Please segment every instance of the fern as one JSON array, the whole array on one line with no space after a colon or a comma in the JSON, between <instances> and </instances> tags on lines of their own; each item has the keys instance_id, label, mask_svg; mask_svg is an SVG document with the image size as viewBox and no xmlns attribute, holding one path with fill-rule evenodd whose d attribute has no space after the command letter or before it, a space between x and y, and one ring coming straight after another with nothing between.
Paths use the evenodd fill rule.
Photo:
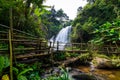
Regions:
<instances>
[{"instance_id":1,"label":"fern","mask_svg":"<svg viewBox=\"0 0 120 80\"><path fill-rule=\"evenodd\" d=\"M33 71L33 69L31 68L27 69L26 69L20 72L17 77L17 80L28 80L26 76L22 75L28 72L29 71ZM17 73L18 73L18 69L17 68L13 68L16 72Z\"/></svg>"},{"instance_id":2,"label":"fern","mask_svg":"<svg viewBox=\"0 0 120 80\"><path fill-rule=\"evenodd\" d=\"M14 73L17 74L19 73L19 70L15 67L12 68Z\"/></svg>"},{"instance_id":3,"label":"fern","mask_svg":"<svg viewBox=\"0 0 120 80\"><path fill-rule=\"evenodd\" d=\"M20 75L20 76L16 78L19 80L29 80L25 77L27 76Z\"/></svg>"},{"instance_id":4,"label":"fern","mask_svg":"<svg viewBox=\"0 0 120 80\"><path fill-rule=\"evenodd\" d=\"M33 69L31 68L27 69L26 69L22 71L18 74L18 76L22 75L29 71L33 71Z\"/></svg>"}]
</instances>

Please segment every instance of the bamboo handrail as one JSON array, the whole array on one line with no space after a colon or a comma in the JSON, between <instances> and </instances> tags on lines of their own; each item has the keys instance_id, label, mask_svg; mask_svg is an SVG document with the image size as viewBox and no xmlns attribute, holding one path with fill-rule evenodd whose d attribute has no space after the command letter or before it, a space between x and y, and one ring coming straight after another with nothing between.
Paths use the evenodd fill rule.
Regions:
<instances>
[{"instance_id":1,"label":"bamboo handrail","mask_svg":"<svg viewBox=\"0 0 120 80\"><path fill-rule=\"evenodd\" d=\"M27 34L26 35L38 38L39 37L28 33L26 33L26 32L15 29L12 30L18 32L19 32L23 34ZM0 26L4 27L5 28L10 29L10 27L2 24L0 24Z\"/></svg>"}]
</instances>

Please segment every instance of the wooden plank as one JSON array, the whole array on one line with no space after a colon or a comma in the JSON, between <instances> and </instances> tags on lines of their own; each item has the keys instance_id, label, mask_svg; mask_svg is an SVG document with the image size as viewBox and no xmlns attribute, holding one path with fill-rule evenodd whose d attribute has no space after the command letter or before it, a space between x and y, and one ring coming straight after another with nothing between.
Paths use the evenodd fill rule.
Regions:
<instances>
[{"instance_id":1,"label":"wooden plank","mask_svg":"<svg viewBox=\"0 0 120 80\"><path fill-rule=\"evenodd\" d=\"M89 51L87 50L59 50L62 52L74 52L85 53Z\"/></svg>"},{"instance_id":2,"label":"wooden plank","mask_svg":"<svg viewBox=\"0 0 120 80\"><path fill-rule=\"evenodd\" d=\"M25 58L31 58L39 56L49 55L51 54L46 53L42 54L44 53L37 54L33 53L32 54L28 54L20 55L16 55L15 59L16 57L16 59Z\"/></svg>"},{"instance_id":3,"label":"wooden plank","mask_svg":"<svg viewBox=\"0 0 120 80\"><path fill-rule=\"evenodd\" d=\"M35 48L13 48L13 51L25 50L35 50ZM0 49L0 51L8 51L8 49Z\"/></svg>"},{"instance_id":4,"label":"wooden plank","mask_svg":"<svg viewBox=\"0 0 120 80\"><path fill-rule=\"evenodd\" d=\"M38 40L33 40L21 39L17 40L19 39L12 39L12 42L36 42L36 44ZM0 41L8 41L10 39L0 39ZM39 41L42 43L48 43L45 41Z\"/></svg>"}]
</instances>

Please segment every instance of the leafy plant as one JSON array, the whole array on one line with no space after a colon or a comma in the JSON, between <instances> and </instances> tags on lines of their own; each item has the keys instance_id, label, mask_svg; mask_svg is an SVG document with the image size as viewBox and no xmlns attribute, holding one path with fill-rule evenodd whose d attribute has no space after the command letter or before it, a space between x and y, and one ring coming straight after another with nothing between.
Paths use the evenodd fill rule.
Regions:
<instances>
[{"instance_id":1,"label":"leafy plant","mask_svg":"<svg viewBox=\"0 0 120 80\"><path fill-rule=\"evenodd\" d=\"M20 63L18 64L14 67L13 68L14 75L16 75L16 78L14 79L21 80L40 80L40 72L42 72L42 69L39 67L41 67L41 63L40 62L36 62L32 64L22 64ZM28 67L28 65L29 65L29 66Z\"/></svg>"},{"instance_id":2,"label":"leafy plant","mask_svg":"<svg viewBox=\"0 0 120 80\"><path fill-rule=\"evenodd\" d=\"M13 66L13 70L16 76L17 76L17 80L28 80L26 76L25 75L27 72L32 71L34 70L31 68L25 69L20 72L20 70L14 67Z\"/></svg>"},{"instance_id":3,"label":"leafy plant","mask_svg":"<svg viewBox=\"0 0 120 80\"><path fill-rule=\"evenodd\" d=\"M2 72L4 67L4 57L2 56L0 56L0 76Z\"/></svg>"},{"instance_id":4,"label":"leafy plant","mask_svg":"<svg viewBox=\"0 0 120 80\"><path fill-rule=\"evenodd\" d=\"M100 54L96 53L94 54L93 52L93 57L96 57L105 58L109 60L110 60L110 57L104 54Z\"/></svg>"},{"instance_id":5,"label":"leafy plant","mask_svg":"<svg viewBox=\"0 0 120 80\"><path fill-rule=\"evenodd\" d=\"M62 74L57 75L53 75L45 79L42 80L70 80L69 77L68 71L62 68L61 69Z\"/></svg>"},{"instance_id":6,"label":"leafy plant","mask_svg":"<svg viewBox=\"0 0 120 80\"><path fill-rule=\"evenodd\" d=\"M58 80L69 80L69 75L67 70L65 71L62 67L61 69L63 73L59 78L58 76Z\"/></svg>"},{"instance_id":7,"label":"leafy plant","mask_svg":"<svg viewBox=\"0 0 120 80\"><path fill-rule=\"evenodd\" d=\"M120 68L120 56L113 55L109 58L111 58L112 64L113 64L115 68Z\"/></svg>"},{"instance_id":8,"label":"leafy plant","mask_svg":"<svg viewBox=\"0 0 120 80\"><path fill-rule=\"evenodd\" d=\"M54 59L60 61L61 60L65 60L66 58L66 54L63 52L57 52L56 54L55 52Z\"/></svg>"},{"instance_id":9,"label":"leafy plant","mask_svg":"<svg viewBox=\"0 0 120 80\"><path fill-rule=\"evenodd\" d=\"M0 43L0 49L8 49L8 44L4 43Z\"/></svg>"},{"instance_id":10,"label":"leafy plant","mask_svg":"<svg viewBox=\"0 0 120 80\"><path fill-rule=\"evenodd\" d=\"M70 53L66 52L65 55L66 53L66 57L76 57L80 55L76 53Z\"/></svg>"},{"instance_id":11,"label":"leafy plant","mask_svg":"<svg viewBox=\"0 0 120 80\"><path fill-rule=\"evenodd\" d=\"M87 63L90 59L91 61L91 55L88 53L83 53L85 54L81 54L78 56L82 64L83 63Z\"/></svg>"},{"instance_id":12,"label":"leafy plant","mask_svg":"<svg viewBox=\"0 0 120 80\"><path fill-rule=\"evenodd\" d=\"M120 20L117 20L112 23L108 22L107 22L100 26L98 26L100 27L93 32L95 34L95 38L93 40L94 43L99 43L97 44L101 43L105 43L110 42L115 43L116 42L117 43L120 39L120 35L119 31L120 25Z\"/></svg>"},{"instance_id":13,"label":"leafy plant","mask_svg":"<svg viewBox=\"0 0 120 80\"><path fill-rule=\"evenodd\" d=\"M3 70L8 67L9 67L10 63L9 59L7 55L3 55L5 56L0 56L0 77L3 73Z\"/></svg>"}]
</instances>

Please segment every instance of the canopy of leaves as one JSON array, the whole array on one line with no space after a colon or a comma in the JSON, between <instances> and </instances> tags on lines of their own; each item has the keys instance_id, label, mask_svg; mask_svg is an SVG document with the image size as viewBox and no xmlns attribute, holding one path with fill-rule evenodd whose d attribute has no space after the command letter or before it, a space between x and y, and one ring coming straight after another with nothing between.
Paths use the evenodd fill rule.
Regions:
<instances>
[{"instance_id":1,"label":"canopy of leaves","mask_svg":"<svg viewBox=\"0 0 120 80\"><path fill-rule=\"evenodd\" d=\"M106 0L94 0L91 5L91 3L88 3L85 7L78 11L77 17L75 19L73 23L74 30L73 31L72 38L73 36L72 40L75 41L80 42L84 42L88 41L93 38L94 35L92 34L91 36L91 33L97 29L98 29L98 27L107 22L111 22L110 23L117 19L120 19L120 6L119 8L120 4L119 5L120 1L120 0L108 0L110 1Z\"/></svg>"},{"instance_id":2,"label":"canopy of leaves","mask_svg":"<svg viewBox=\"0 0 120 80\"><path fill-rule=\"evenodd\" d=\"M99 28L94 31L93 34L95 34L95 38L94 36L93 40L91 40L92 42L100 44L107 43L118 43L120 40L120 20L116 20L118 21L115 21L111 23L107 22L104 24L100 26L99 27Z\"/></svg>"},{"instance_id":3,"label":"canopy of leaves","mask_svg":"<svg viewBox=\"0 0 120 80\"><path fill-rule=\"evenodd\" d=\"M12 0L8 1L4 0L0 0L0 24L3 24L9 26L9 9L12 8L13 17L12 15L13 21L13 28L18 29L22 31L24 31L40 37L44 37L44 33L45 33L42 29L43 26L41 24L41 20L40 15L46 12L45 9L45 7L41 4L45 1L43 0Z\"/></svg>"}]
</instances>

